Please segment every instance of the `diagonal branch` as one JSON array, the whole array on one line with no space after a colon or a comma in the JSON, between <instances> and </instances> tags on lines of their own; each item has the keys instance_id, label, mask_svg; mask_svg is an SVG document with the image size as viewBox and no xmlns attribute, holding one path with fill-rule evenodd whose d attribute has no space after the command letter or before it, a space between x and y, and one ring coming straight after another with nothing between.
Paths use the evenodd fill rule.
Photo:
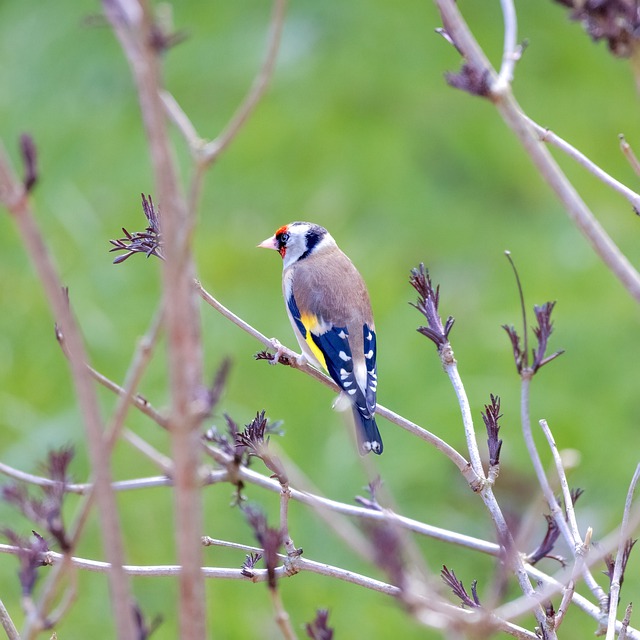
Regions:
<instances>
[{"instance_id":1,"label":"diagonal branch","mask_svg":"<svg viewBox=\"0 0 640 640\"><path fill-rule=\"evenodd\" d=\"M251 87L243 102L238 108L223 132L215 139L204 146L202 150L202 158L204 163L209 164L215 161L219 156L230 144L252 113L265 92L274 73L284 22L286 0L274 0L272 11L269 38L266 54L259 72L255 78Z\"/></svg>"},{"instance_id":2,"label":"diagonal branch","mask_svg":"<svg viewBox=\"0 0 640 640\"><path fill-rule=\"evenodd\" d=\"M519 140L541 175L557 195L570 217L589 242L604 263L636 301L640 302L640 275L637 271L605 231L553 158L522 111L512 93L509 85L504 83L497 84L497 76L483 51L464 20L454 0L435 0L440 11L447 34L464 57L467 74L483 78L484 95L493 102L504 120Z\"/></svg>"},{"instance_id":3,"label":"diagonal branch","mask_svg":"<svg viewBox=\"0 0 640 640\"><path fill-rule=\"evenodd\" d=\"M85 427L89 452L95 477L95 493L98 504L105 553L112 567L109 577L113 596L114 613L120 638L134 638L134 629L128 580L122 569L124 552L117 506L111 486L110 457L103 455L104 427L101 419L95 390L85 368L87 357L82 338L54 265L38 228L25 191L13 174L3 149L0 144L0 201L10 212L20 233L26 250L35 268L55 318L66 335L70 369ZM28 620L27 627L33 629L41 625L41 620ZM25 633L25 638L31 637L29 633Z\"/></svg>"}]
</instances>

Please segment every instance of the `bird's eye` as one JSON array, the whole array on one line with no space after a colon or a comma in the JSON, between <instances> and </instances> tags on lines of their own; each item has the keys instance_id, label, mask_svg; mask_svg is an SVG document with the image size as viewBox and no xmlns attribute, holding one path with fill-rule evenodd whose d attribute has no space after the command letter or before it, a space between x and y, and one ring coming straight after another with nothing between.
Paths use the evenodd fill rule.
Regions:
<instances>
[{"instance_id":1,"label":"bird's eye","mask_svg":"<svg viewBox=\"0 0 640 640\"><path fill-rule=\"evenodd\" d=\"M282 233L279 237L279 243L282 245L286 245L289 239L289 234L285 232L286 233Z\"/></svg>"}]
</instances>

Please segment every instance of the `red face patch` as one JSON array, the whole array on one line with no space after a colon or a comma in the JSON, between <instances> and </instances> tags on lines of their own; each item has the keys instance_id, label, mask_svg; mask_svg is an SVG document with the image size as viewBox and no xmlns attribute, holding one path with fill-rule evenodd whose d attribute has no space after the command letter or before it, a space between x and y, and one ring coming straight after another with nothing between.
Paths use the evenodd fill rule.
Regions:
<instances>
[{"instance_id":1,"label":"red face patch","mask_svg":"<svg viewBox=\"0 0 640 640\"><path fill-rule=\"evenodd\" d=\"M288 239L289 235L287 231L288 226L286 225L279 228L275 233L275 237L278 244L278 251L283 259L286 252L286 243Z\"/></svg>"}]
</instances>

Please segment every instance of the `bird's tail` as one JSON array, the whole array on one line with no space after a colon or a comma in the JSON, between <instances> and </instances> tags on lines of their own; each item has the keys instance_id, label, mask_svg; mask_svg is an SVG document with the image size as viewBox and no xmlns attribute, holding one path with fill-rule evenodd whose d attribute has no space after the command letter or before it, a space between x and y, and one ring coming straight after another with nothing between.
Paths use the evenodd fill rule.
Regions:
<instances>
[{"instance_id":1,"label":"bird's tail","mask_svg":"<svg viewBox=\"0 0 640 640\"><path fill-rule=\"evenodd\" d=\"M381 454L383 450L383 443L374 416L364 417L354 405L353 409L354 419L355 419L358 439L361 451L363 455L372 451L376 454Z\"/></svg>"}]
</instances>

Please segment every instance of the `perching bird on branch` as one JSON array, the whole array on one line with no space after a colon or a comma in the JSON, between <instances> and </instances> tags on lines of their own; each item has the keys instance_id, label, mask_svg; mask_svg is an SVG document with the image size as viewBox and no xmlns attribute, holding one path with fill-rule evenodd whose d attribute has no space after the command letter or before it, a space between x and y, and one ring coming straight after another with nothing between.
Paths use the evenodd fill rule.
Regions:
<instances>
[{"instance_id":1,"label":"perching bird on branch","mask_svg":"<svg viewBox=\"0 0 640 640\"><path fill-rule=\"evenodd\" d=\"M347 398L352 406L361 453L382 453L383 445L375 419L377 380L376 357L376 336L369 296L363 279L350 260L339 248L333 238L324 227L307 222L293 222L278 229L275 234L257 246L277 250L283 259L283 292L289 317L304 357L312 363L326 370L342 391L341 397Z\"/></svg>"}]
</instances>

